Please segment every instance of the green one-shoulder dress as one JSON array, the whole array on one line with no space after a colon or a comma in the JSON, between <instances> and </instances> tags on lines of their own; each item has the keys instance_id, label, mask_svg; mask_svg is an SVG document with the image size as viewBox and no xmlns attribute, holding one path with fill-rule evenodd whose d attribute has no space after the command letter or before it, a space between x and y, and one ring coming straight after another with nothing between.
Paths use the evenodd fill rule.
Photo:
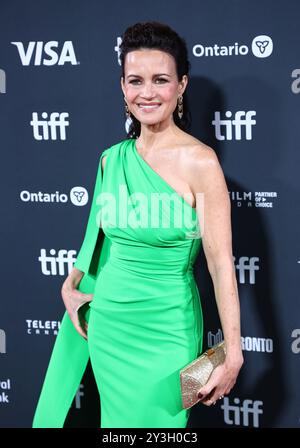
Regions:
<instances>
[{"instance_id":1,"label":"green one-shoulder dress","mask_svg":"<svg viewBox=\"0 0 300 448\"><path fill-rule=\"evenodd\" d=\"M84 314L88 322L88 341L79 335L65 311L54 346L33 420L33 427L62 427L90 357L93 371L100 396L101 410L100 428L186 428L190 411L182 408L179 371L202 352L203 326L200 296L194 277L193 267L201 245L201 235L197 211L163 179L138 153L134 139L126 139L103 151L100 157L92 203L84 239L74 266L85 273L77 289L85 293L93 293L93 298ZM101 164L103 155L107 156L104 173Z\"/></svg>"}]
</instances>

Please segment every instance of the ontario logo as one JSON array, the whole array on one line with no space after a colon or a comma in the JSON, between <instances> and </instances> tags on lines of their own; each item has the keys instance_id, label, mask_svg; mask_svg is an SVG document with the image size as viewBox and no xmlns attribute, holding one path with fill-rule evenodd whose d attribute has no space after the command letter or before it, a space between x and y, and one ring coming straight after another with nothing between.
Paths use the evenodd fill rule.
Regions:
<instances>
[{"instance_id":1,"label":"ontario logo","mask_svg":"<svg viewBox=\"0 0 300 448\"><path fill-rule=\"evenodd\" d=\"M222 45L215 43L212 45L195 44L192 49L192 52L195 57L212 57L219 56L223 57L232 56L245 56L249 54L249 53L258 58L266 58L270 56L273 52L273 41L271 37L266 35L260 35L253 38L251 44L240 44L236 42L230 45Z\"/></svg>"}]
</instances>

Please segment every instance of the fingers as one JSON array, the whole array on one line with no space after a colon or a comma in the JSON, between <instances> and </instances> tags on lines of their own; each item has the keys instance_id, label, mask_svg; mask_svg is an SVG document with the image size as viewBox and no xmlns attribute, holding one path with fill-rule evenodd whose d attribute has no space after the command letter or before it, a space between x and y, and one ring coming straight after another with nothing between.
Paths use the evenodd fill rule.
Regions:
<instances>
[{"instance_id":1,"label":"fingers","mask_svg":"<svg viewBox=\"0 0 300 448\"><path fill-rule=\"evenodd\" d=\"M229 394L235 382L232 377L225 368L224 365L219 365L221 366L216 367L207 383L198 391L198 397L200 400L200 402L208 406L216 404L219 400L223 400L224 396Z\"/></svg>"},{"instance_id":2,"label":"fingers","mask_svg":"<svg viewBox=\"0 0 300 448\"><path fill-rule=\"evenodd\" d=\"M221 395L218 397L213 396L213 397L201 400L200 400L204 405L209 406L216 405L216 404L218 400L222 400L224 397L224 395Z\"/></svg>"},{"instance_id":3,"label":"fingers","mask_svg":"<svg viewBox=\"0 0 300 448\"><path fill-rule=\"evenodd\" d=\"M81 292L76 289L72 289L72 291L68 291L63 294L63 299L69 316L76 330L81 336L87 340L87 333L88 327L87 323L84 318L85 313L84 308L82 313L80 309L86 305L93 300L93 294L85 294Z\"/></svg>"},{"instance_id":4,"label":"fingers","mask_svg":"<svg viewBox=\"0 0 300 448\"><path fill-rule=\"evenodd\" d=\"M91 294L83 294L81 297L77 298L77 302L78 302L75 310L77 313L79 309L88 303L90 303L93 299L93 295Z\"/></svg>"},{"instance_id":5,"label":"fingers","mask_svg":"<svg viewBox=\"0 0 300 448\"><path fill-rule=\"evenodd\" d=\"M79 319L78 315L76 315L75 321L75 323L73 319L73 324L78 333L87 340L87 336L88 326L87 322L82 318L83 319Z\"/></svg>"},{"instance_id":6,"label":"fingers","mask_svg":"<svg viewBox=\"0 0 300 448\"><path fill-rule=\"evenodd\" d=\"M75 325L74 324L75 328L79 334L87 340L87 334L79 325Z\"/></svg>"},{"instance_id":7,"label":"fingers","mask_svg":"<svg viewBox=\"0 0 300 448\"><path fill-rule=\"evenodd\" d=\"M222 392L220 388L215 387L211 390L207 388L207 385L205 386L199 390L198 394L198 398L200 398L201 403L202 403L207 406L215 405L216 404L218 400L222 400L224 398L225 392Z\"/></svg>"},{"instance_id":8,"label":"fingers","mask_svg":"<svg viewBox=\"0 0 300 448\"><path fill-rule=\"evenodd\" d=\"M79 320L79 325L81 329L82 329L86 336L87 338L88 324L84 318L82 316Z\"/></svg>"}]
</instances>

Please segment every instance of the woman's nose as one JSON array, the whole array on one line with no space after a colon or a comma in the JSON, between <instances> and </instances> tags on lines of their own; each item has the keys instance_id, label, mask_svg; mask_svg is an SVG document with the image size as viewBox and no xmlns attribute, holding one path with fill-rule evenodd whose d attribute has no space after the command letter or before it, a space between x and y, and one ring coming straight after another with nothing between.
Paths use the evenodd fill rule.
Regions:
<instances>
[{"instance_id":1,"label":"woman's nose","mask_svg":"<svg viewBox=\"0 0 300 448\"><path fill-rule=\"evenodd\" d=\"M152 83L145 83L141 92L141 96L145 97L146 98L151 98L153 95L153 87Z\"/></svg>"}]
</instances>

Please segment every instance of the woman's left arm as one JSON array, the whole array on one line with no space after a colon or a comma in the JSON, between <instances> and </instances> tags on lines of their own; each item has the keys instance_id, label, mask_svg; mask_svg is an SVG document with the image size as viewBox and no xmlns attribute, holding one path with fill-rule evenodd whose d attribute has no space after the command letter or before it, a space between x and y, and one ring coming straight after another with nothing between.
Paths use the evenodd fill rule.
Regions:
<instances>
[{"instance_id":1,"label":"woman's left arm","mask_svg":"<svg viewBox=\"0 0 300 448\"><path fill-rule=\"evenodd\" d=\"M215 369L207 384L199 390L204 404L210 405L215 403L217 399L229 393L236 381L240 369L243 363L243 357L241 347L240 311L238 291L232 252L231 205L225 178L216 154L213 149L205 145L201 145L201 149L195 159L190 180L193 192L196 196L196 204L202 236L202 243L207 263L208 269L212 279L217 306L226 346L226 359L224 364Z\"/></svg>"}]
</instances>

